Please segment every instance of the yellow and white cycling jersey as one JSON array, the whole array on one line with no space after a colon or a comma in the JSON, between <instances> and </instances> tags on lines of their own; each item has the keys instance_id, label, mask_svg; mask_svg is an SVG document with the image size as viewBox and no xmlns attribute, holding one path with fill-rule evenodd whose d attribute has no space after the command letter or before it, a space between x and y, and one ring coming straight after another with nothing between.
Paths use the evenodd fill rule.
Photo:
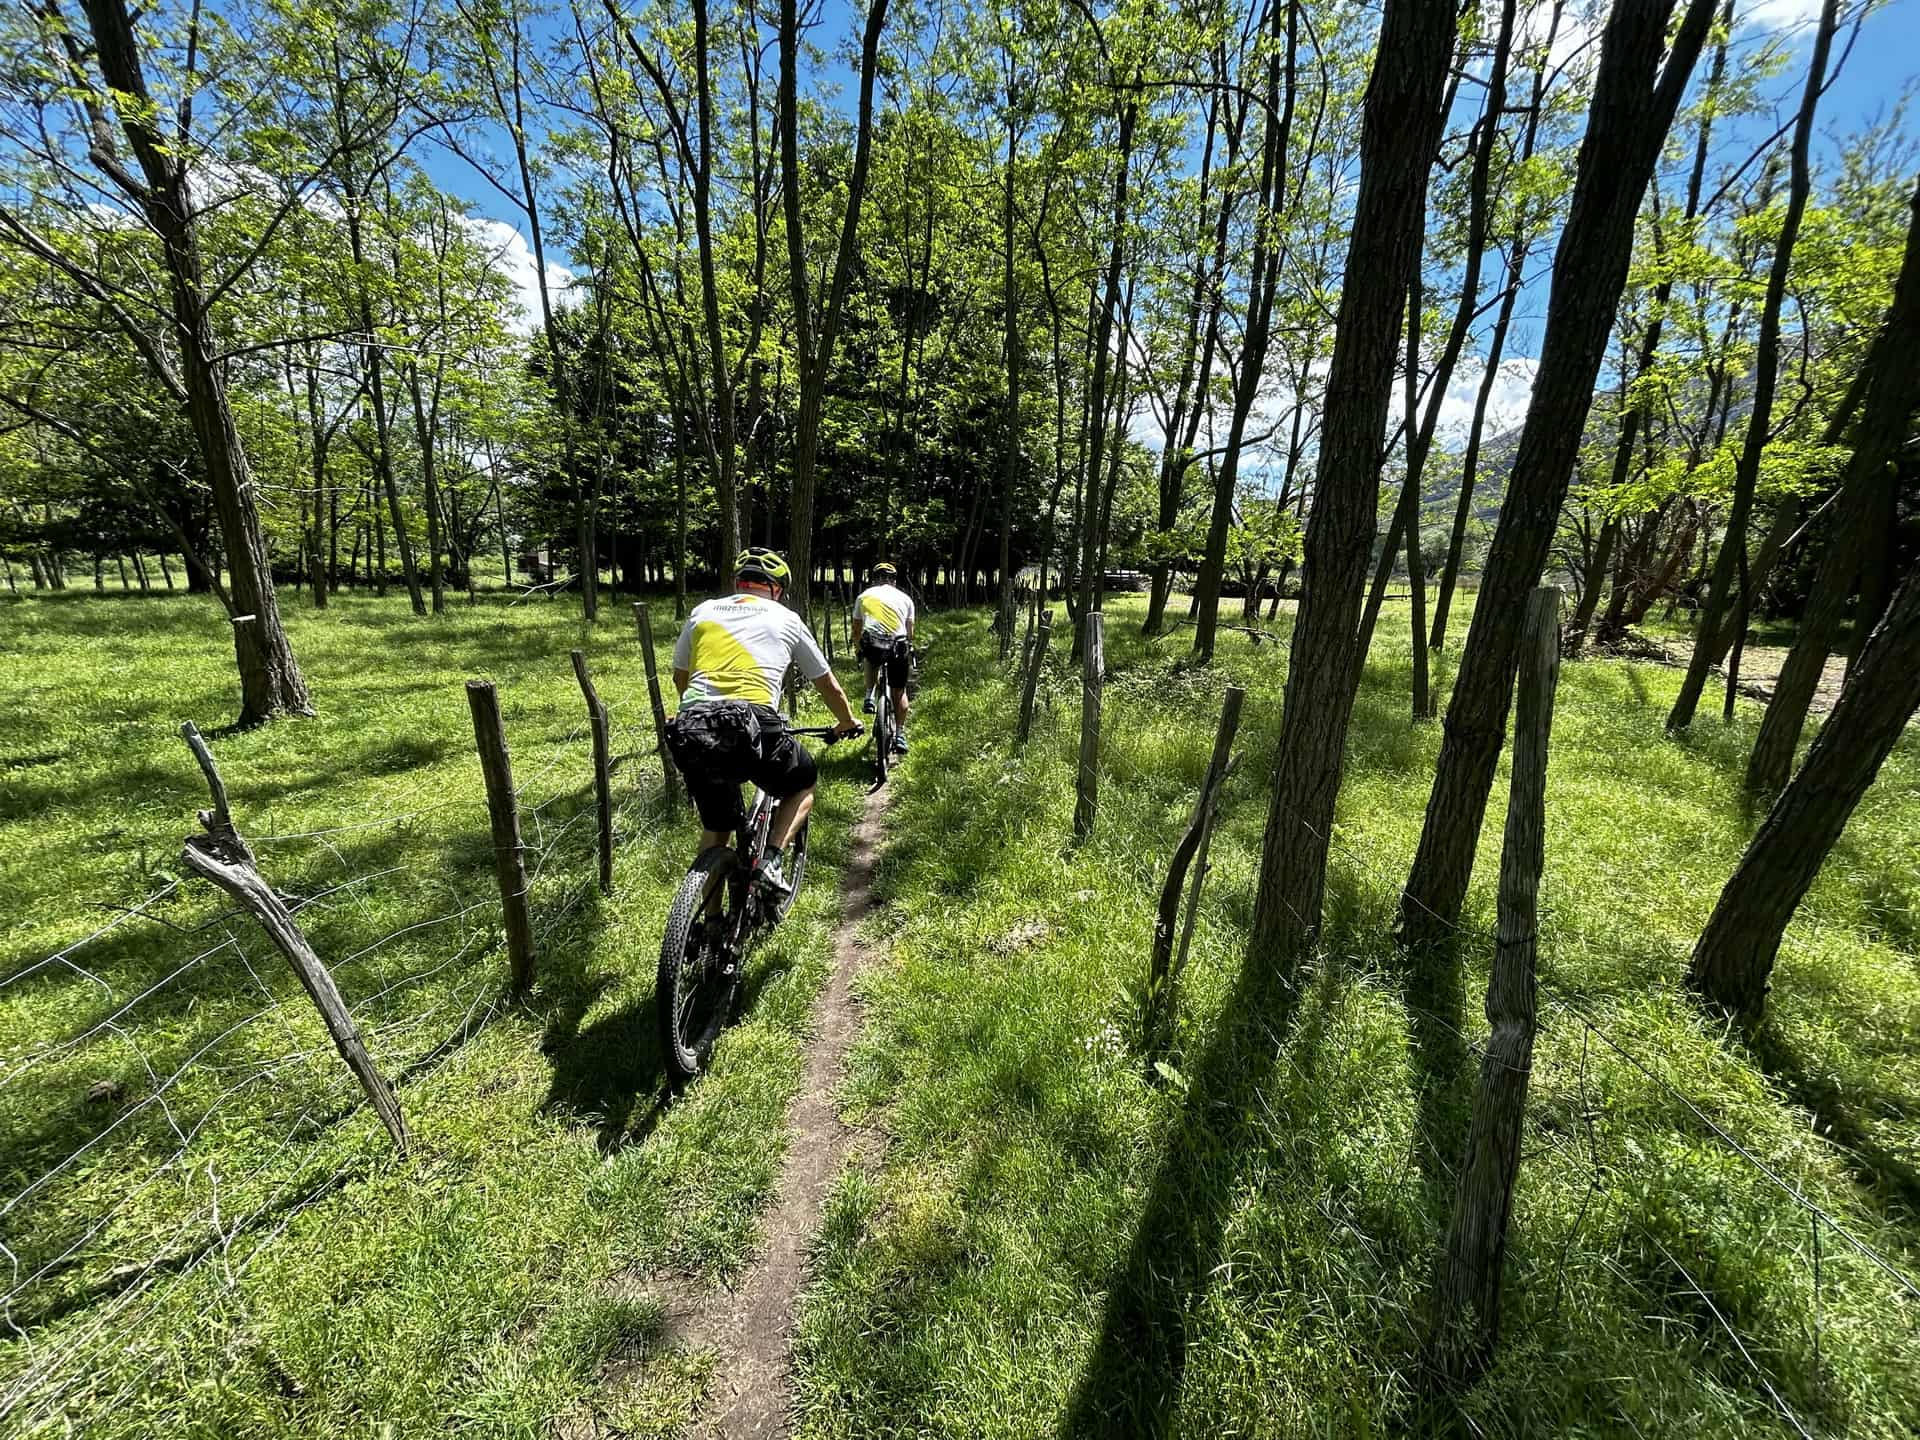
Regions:
<instances>
[{"instance_id":1,"label":"yellow and white cycling jersey","mask_svg":"<svg viewBox=\"0 0 1920 1440\"><path fill-rule=\"evenodd\" d=\"M733 698L778 709L788 664L797 664L804 678L815 681L828 673L828 663L809 629L797 614L768 597L743 592L703 602L691 612L676 642L672 662L675 669L689 671L689 681L681 697L682 706L710 700Z\"/></svg>"},{"instance_id":2,"label":"yellow and white cycling jersey","mask_svg":"<svg viewBox=\"0 0 1920 1440\"><path fill-rule=\"evenodd\" d=\"M889 584L878 584L860 593L855 603L855 611L862 623L863 633L876 638L893 639L907 635L915 617L914 601L897 587Z\"/></svg>"}]
</instances>

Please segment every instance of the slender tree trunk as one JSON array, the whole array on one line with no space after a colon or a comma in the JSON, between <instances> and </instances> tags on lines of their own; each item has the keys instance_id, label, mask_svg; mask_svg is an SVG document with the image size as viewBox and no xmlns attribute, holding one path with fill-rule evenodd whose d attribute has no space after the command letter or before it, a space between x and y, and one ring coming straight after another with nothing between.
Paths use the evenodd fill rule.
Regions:
<instances>
[{"instance_id":1,"label":"slender tree trunk","mask_svg":"<svg viewBox=\"0 0 1920 1440\"><path fill-rule=\"evenodd\" d=\"M1476 313L1489 229L1491 164L1506 103L1508 62L1512 47L1517 0L1503 0L1500 24L1488 80L1488 96L1476 132L1470 176L1465 268L1455 313L1429 379L1430 399L1424 417L1417 414L1416 397L1422 298L1418 266L1408 300L1408 373L1406 410L1407 466L1402 492L1363 618L1360 643L1363 656L1368 648L1389 581L1399 539L1410 536L1410 556L1417 548L1425 463L1430 453L1440 409ZM1425 689L1426 657L1415 655L1416 716L1425 708L1418 692ZM1414 607L1421 617L1423 634L1415 643L1416 652L1424 647L1424 593ZM1420 569L1417 556L1410 565L1410 573Z\"/></svg>"},{"instance_id":2,"label":"slender tree trunk","mask_svg":"<svg viewBox=\"0 0 1920 1440\"><path fill-rule=\"evenodd\" d=\"M1476 398L1463 457L1461 481L1435 603L1429 646L1436 653L1444 648L1478 477L1478 464L1492 391L1499 377L1504 351L1531 247L1531 239L1524 218L1514 224L1506 282ZM1564 0L1554 0L1544 44L1543 59L1536 72L1519 159L1523 165L1533 157L1548 79L1548 64L1562 16Z\"/></svg>"},{"instance_id":3,"label":"slender tree trunk","mask_svg":"<svg viewBox=\"0 0 1920 1440\"><path fill-rule=\"evenodd\" d=\"M1101 514L1103 489L1100 478L1105 449L1110 366L1116 363L1111 354L1114 325L1121 303L1121 289L1134 134L1138 111L1137 101L1130 98L1120 108L1118 119L1117 155L1109 219L1110 239L1103 283L1103 296L1095 329L1096 339L1088 405L1091 428L1085 452L1077 570L1078 616L1094 609L1098 552L1102 538L1097 517ZM1078 658L1085 639L1086 626L1076 625L1071 658ZM1127 360L1122 354L1117 362L1123 371Z\"/></svg>"},{"instance_id":4,"label":"slender tree trunk","mask_svg":"<svg viewBox=\"0 0 1920 1440\"><path fill-rule=\"evenodd\" d=\"M815 467L825 386L854 269L858 231L871 155L873 98L878 48L889 0L873 0L868 9L862 45L854 152L842 224L829 290L817 317L810 302L799 161L798 51L799 45L798 0L781 0L779 32L780 69L778 110L781 135L781 169L799 374L798 401L790 471L790 563L793 581L787 602L804 615L810 605L815 499Z\"/></svg>"},{"instance_id":5,"label":"slender tree trunk","mask_svg":"<svg viewBox=\"0 0 1920 1440\"><path fill-rule=\"evenodd\" d=\"M189 417L198 442L226 550L235 615L233 630L242 694L241 724L254 724L288 713L312 713L306 688L280 619L251 470L234 420L207 304L201 253L185 163L155 127L131 15L124 0L87 0L86 9L101 75L112 90L142 103L120 110L121 122L146 178L143 214L161 243L170 281L172 326Z\"/></svg>"},{"instance_id":6,"label":"slender tree trunk","mask_svg":"<svg viewBox=\"0 0 1920 1440\"><path fill-rule=\"evenodd\" d=\"M1673 0L1616 0L1603 31L1602 51L1568 219L1558 251L1540 367L1446 720L1446 729L1419 847L1400 907L1401 935L1416 946L1449 939L1463 907L1484 812L1506 726L1518 656L1524 595L1535 586L1549 552L1631 256L1634 220L1665 137L1715 13L1714 0L1691 0L1669 51L1665 41Z\"/></svg>"},{"instance_id":7,"label":"slender tree trunk","mask_svg":"<svg viewBox=\"0 0 1920 1440\"><path fill-rule=\"evenodd\" d=\"M1249 298L1226 447L1216 479L1213 507L1199 581L1193 656L1198 663L1210 663L1215 646L1220 587L1246 429L1262 376L1271 335L1272 311L1286 240L1277 233L1287 192L1290 136L1297 92L1299 0L1268 0L1271 28L1266 66L1262 164L1249 283ZM1286 41L1283 63L1280 48L1283 9Z\"/></svg>"},{"instance_id":8,"label":"slender tree trunk","mask_svg":"<svg viewBox=\"0 0 1920 1440\"><path fill-rule=\"evenodd\" d=\"M1734 607L1730 594L1745 578L1748 524L1772 421L1773 398L1778 380L1781 318L1792 255L1811 187L1810 148L1814 121L1832 41L1838 22L1838 0L1823 1L1792 144L1788 203L1773 258L1761 314L1755 354L1754 392L1745 439L1738 461L1727 526L1695 632L1694 649L1685 678L1666 722L1669 733L1685 730L1691 723L1717 653L1715 648L1724 618ZM1741 590L1741 607L1748 598Z\"/></svg>"},{"instance_id":9,"label":"slender tree trunk","mask_svg":"<svg viewBox=\"0 0 1920 1440\"><path fill-rule=\"evenodd\" d=\"M1909 420L1920 401L1920 367L1911 362L1920 351L1920 184L1910 199L1911 221L1891 307L1866 361L1869 377L1851 457L1843 474L1836 511L1795 642L1779 677L1748 764L1745 783L1752 793L1772 793L1786 784L1808 708L1841 629L1848 603L1869 547L1875 543L1874 525L1884 512L1884 497L1897 483L1895 461L1908 436Z\"/></svg>"},{"instance_id":10,"label":"slender tree trunk","mask_svg":"<svg viewBox=\"0 0 1920 1440\"><path fill-rule=\"evenodd\" d=\"M1799 773L1778 797L1723 892L1694 952L1687 983L1709 1003L1746 1021L1757 1021L1762 1012L1773 966L1786 927L1848 821L1920 703L1920 569L1908 579L1871 636L1831 715L1815 740Z\"/></svg>"},{"instance_id":11,"label":"slender tree trunk","mask_svg":"<svg viewBox=\"0 0 1920 1440\"><path fill-rule=\"evenodd\" d=\"M1343 287L1329 372L1313 507L1305 539L1304 589L1291 645L1282 726L1262 853L1247 963L1291 977L1319 929L1327 854L1343 764L1345 738L1362 663L1355 642L1375 527L1380 441L1386 427L1402 309L1420 252L1428 176L1444 118L1440 107L1453 50L1455 10L1446 0L1386 0L1378 48L1364 104L1359 183L1345 273L1369 276L1369 284Z\"/></svg>"}]
</instances>

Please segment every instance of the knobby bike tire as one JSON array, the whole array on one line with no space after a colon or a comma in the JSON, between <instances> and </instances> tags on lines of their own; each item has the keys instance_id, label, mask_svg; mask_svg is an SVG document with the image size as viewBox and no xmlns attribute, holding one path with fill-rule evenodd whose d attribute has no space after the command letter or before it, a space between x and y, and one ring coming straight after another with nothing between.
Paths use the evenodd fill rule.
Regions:
<instances>
[{"instance_id":1,"label":"knobby bike tire","mask_svg":"<svg viewBox=\"0 0 1920 1440\"><path fill-rule=\"evenodd\" d=\"M891 687L883 678L877 689L877 702L873 732L875 750L874 761L875 787L885 784L892 761L892 746L894 722Z\"/></svg>"},{"instance_id":2,"label":"knobby bike tire","mask_svg":"<svg viewBox=\"0 0 1920 1440\"><path fill-rule=\"evenodd\" d=\"M703 853L685 875L671 905L660 954L656 983L656 1006L663 1060L670 1083L684 1083L705 1068L715 1040L727 1017L739 971L730 983L721 978L712 940L697 928L717 885L722 895L718 918L722 937L732 928L736 906L745 901L734 882L740 859L731 848L717 847ZM688 985L701 985L702 994L687 994Z\"/></svg>"}]
</instances>

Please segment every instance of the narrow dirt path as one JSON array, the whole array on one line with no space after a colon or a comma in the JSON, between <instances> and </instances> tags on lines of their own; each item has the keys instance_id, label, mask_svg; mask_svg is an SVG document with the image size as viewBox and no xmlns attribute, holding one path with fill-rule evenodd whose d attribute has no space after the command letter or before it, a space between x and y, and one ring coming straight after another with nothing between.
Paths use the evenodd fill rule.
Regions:
<instances>
[{"instance_id":1,"label":"narrow dirt path","mask_svg":"<svg viewBox=\"0 0 1920 1440\"><path fill-rule=\"evenodd\" d=\"M815 1032L808 1045L801 1086L789 1109L787 1153L778 1189L763 1222L764 1249L734 1289L704 1296L696 1307L670 1306L677 1340L717 1352L713 1382L694 1434L704 1440L755 1440L786 1435L790 1387L789 1364L797 1298L806 1274L806 1251L821 1222L828 1193L850 1151L854 1134L840 1122L833 1098L860 1021L851 985L864 957L856 931L871 907L871 886L891 790L884 789L865 799L863 813L851 831L850 855L842 875L840 917L834 933L832 969L814 1010Z\"/></svg>"}]
</instances>

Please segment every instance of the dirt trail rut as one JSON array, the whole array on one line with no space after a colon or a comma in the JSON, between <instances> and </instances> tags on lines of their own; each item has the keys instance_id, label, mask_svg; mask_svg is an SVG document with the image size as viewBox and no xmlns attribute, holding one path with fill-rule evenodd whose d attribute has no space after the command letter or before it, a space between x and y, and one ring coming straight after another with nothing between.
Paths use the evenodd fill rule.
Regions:
<instances>
[{"instance_id":1,"label":"dirt trail rut","mask_svg":"<svg viewBox=\"0 0 1920 1440\"><path fill-rule=\"evenodd\" d=\"M778 1190L763 1222L764 1248L734 1289L703 1297L698 1306L671 1306L678 1340L717 1352L712 1384L693 1433L703 1440L760 1440L787 1434L790 1354L797 1298L806 1276L807 1248L819 1228L828 1194L852 1147L854 1135L839 1119L833 1097L860 1022L851 987L863 957L856 930L871 907L871 888L890 791L869 795L851 835L850 855L842 876L840 917L834 933L832 969L814 1010L814 1033L808 1045L802 1081L788 1114L788 1147Z\"/></svg>"}]
</instances>

